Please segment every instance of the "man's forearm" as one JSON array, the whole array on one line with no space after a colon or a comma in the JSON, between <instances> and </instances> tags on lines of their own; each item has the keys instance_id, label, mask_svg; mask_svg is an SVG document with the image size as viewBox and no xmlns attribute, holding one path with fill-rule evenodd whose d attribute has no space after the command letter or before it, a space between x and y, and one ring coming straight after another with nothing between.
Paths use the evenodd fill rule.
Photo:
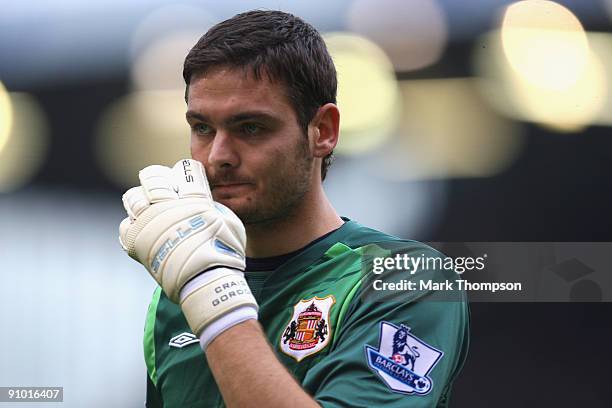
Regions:
<instances>
[{"instance_id":1,"label":"man's forearm","mask_svg":"<svg viewBox=\"0 0 612 408\"><path fill-rule=\"evenodd\" d=\"M320 407L302 388L279 361L270 347L258 322L254 320L249 320L235 326L220 334L206 349L206 356L211 370L223 396L226 405L231 408L236 407Z\"/></svg>"}]
</instances>

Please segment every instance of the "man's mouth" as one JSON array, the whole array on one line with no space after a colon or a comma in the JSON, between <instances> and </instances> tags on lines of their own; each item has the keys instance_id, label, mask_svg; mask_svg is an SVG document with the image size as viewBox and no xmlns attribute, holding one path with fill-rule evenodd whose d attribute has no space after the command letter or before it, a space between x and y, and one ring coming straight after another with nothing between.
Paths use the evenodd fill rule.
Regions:
<instances>
[{"instance_id":1,"label":"man's mouth","mask_svg":"<svg viewBox=\"0 0 612 408\"><path fill-rule=\"evenodd\" d=\"M220 182L222 183L211 184L211 190L216 194L224 196L228 195L232 195L240 192L251 187L251 183L241 182Z\"/></svg>"},{"instance_id":2,"label":"man's mouth","mask_svg":"<svg viewBox=\"0 0 612 408\"><path fill-rule=\"evenodd\" d=\"M222 182L218 183L215 183L211 184L211 188L215 188L226 187L235 186L248 185L251 183L243 182Z\"/></svg>"}]
</instances>

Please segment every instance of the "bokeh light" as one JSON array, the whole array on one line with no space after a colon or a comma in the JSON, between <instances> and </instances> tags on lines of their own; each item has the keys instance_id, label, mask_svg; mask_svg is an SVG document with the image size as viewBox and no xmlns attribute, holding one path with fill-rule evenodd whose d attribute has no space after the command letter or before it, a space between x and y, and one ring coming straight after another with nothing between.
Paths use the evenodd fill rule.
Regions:
<instances>
[{"instance_id":1,"label":"bokeh light","mask_svg":"<svg viewBox=\"0 0 612 408\"><path fill-rule=\"evenodd\" d=\"M579 20L570 10L555 2L544 0L530 0L516 2L507 8L504 15L501 28L502 45L506 57L510 65L522 79L537 87L552 90L564 90L574 85L583 74L588 61L588 44L585 32Z\"/></svg>"},{"instance_id":2,"label":"bokeh light","mask_svg":"<svg viewBox=\"0 0 612 408\"><path fill-rule=\"evenodd\" d=\"M48 124L44 112L38 102L30 95L23 93L11 93L6 95L12 103L12 121L13 125L5 139L3 147L0 151L0 192L8 192L16 190L30 182L40 168L46 156L48 145Z\"/></svg>"},{"instance_id":3,"label":"bokeh light","mask_svg":"<svg viewBox=\"0 0 612 408\"><path fill-rule=\"evenodd\" d=\"M570 80L559 76L558 80L543 80L541 84L533 80L540 74L533 74L530 80L510 65L503 51L501 35L499 31L494 31L482 37L477 43L474 55L474 63L475 69L481 79L479 83L479 90L495 109L508 116L521 120L534 122L559 132L577 132L595 121L601 114L607 95L607 81L601 58L592 50L588 48L585 62L581 71L572 70L578 75ZM535 68L536 72L544 72L539 68Z\"/></svg>"},{"instance_id":4,"label":"bokeh light","mask_svg":"<svg viewBox=\"0 0 612 408\"><path fill-rule=\"evenodd\" d=\"M0 154L2 153L3 147L7 144L10 133L12 128L13 120L13 109L10 96L9 96L8 92L2 82L0 80Z\"/></svg>"},{"instance_id":5,"label":"bokeh light","mask_svg":"<svg viewBox=\"0 0 612 408\"><path fill-rule=\"evenodd\" d=\"M166 37L160 38L143 50L134 61L132 67L132 79L133 85L136 90L169 90L184 89L185 84L182 76L183 62L191 47L195 44L201 33L196 31L181 31L168 34Z\"/></svg>"},{"instance_id":6,"label":"bokeh light","mask_svg":"<svg viewBox=\"0 0 612 408\"><path fill-rule=\"evenodd\" d=\"M513 118L534 122L559 132L577 132L599 120L606 102L608 83L604 61L609 53L600 48L596 50L589 46L590 34L586 33L577 17L565 7L552 1L534 0L516 2L505 9L500 30L489 33L477 41L474 57L475 70L482 79L479 89L485 98L499 111Z\"/></svg>"},{"instance_id":7,"label":"bokeh light","mask_svg":"<svg viewBox=\"0 0 612 408\"><path fill-rule=\"evenodd\" d=\"M479 94L476 88L475 79L465 78L450 79L413 80L400 82L403 100L402 124L398 135L379 152L373 164L373 170L388 179L398 180L479 177L487 177L495 175L510 166L519 153L523 144L523 127L493 111Z\"/></svg>"},{"instance_id":8,"label":"bokeh light","mask_svg":"<svg viewBox=\"0 0 612 408\"><path fill-rule=\"evenodd\" d=\"M189 129L184 117L186 109L184 98L185 84L182 77L182 69L184 58L196 42L216 21L208 11L200 7L179 4L164 6L146 15L134 31L131 47L131 75L133 92L121 98L108 107L99 121L96 138L96 151L101 167L110 180L123 188L138 184L138 171L151 164L162 164L171 165L181 158L190 157L189 146Z\"/></svg>"},{"instance_id":9,"label":"bokeh light","mask_svg":"<svg viewBox=\"0 0 612 408\"><path fill-rule=\"evenodd\" d=\"M324 37L335 64L338 75L338 103L341 113L341 119L340 123L341 135L337 149L340 154L358 154L370 151L383 144L388 138L397 125L401 107L397 82L392 65L385 53L374 43L360 36L346 33L329 33Z\"/></svg>"},{"instance_id":10,"label":"bokeh light","mask_svg":"<svg viewBox=\"0 0 612 408\"><path fill-rule=\"evenodd\" d=\"M335 161L323 186L327 194L338 213L377 229L400 236L408 231L413 236L429 232L444 209L447 202L446 192L447 184L442 181L433 183L405 182L391 179L387 174L375 173L367 164L368 158L342 156Z\"/></svg>"},{"instance_id":11,"label":"bokeh light","mask_svg":"<svg viewBox=\"0 0 612 408\"><path fill-rule=\"evenodd\" d=\"M185 106L182 91L145 91L130 94L115 102L101 118L98 129L97 150L101 165L110 178L119 185L124 187L137 184L139 170L151 164L162 164L171 165L178 160L189 156L189 131L184 118ZM157 120L151 120L156 112Z\"/></svg>"},{"instance_id":12,"label":"bokeh light","mask_svg":"<svg viewBox=\"0 0 612 408\"><path fill-rule=\"evenodd\" d=\"M182 67L185 56L197 41L217 20L204 8L190 5L174 4L161 7L146 15L133 32L130 50L131 60L131 73L134 90L154 90L183 89Z\"/></svg>"},{"instance_id":13,"label":"bokeh light","mask_svg":"<svg viewBox=\"0 0 612 408\"><path fill-rule=\"evenodd\" d=\"M190 157L189 146L189 130L184 115L186 110L182 90L179 91L146 91L129 94L112 104L102 116L98 125L96 151L101 167L109 178L119 186L128 187L138 184L138 171L151 164L172 165L181 158Z\"/></svg>"},{"instance_id":14,"label":"bokeh light","mask_svg":"<svg viewBox=\"0 0 612 408\"><path fill-rule=\"evenodd\" d=\"M198 6L182 4L170 4L157 8L144 16L137 25L133 31L130 43L130 54L132 65L151 47L164 42L168 37L180 36L182 32L192 36L191 40L186 42L183 47L178 44L178 49L166 49L168 59L179 53L177 60L180 64L188 50L195 44L196 40L218 21L207 9ZM160 67L153 65L148 68L159 72ZM158 60L157 62L166 62Z\"/></svg>"},{"instance_id":15,"label":"bokeh light","mask_svg":"<svg viewBox=\"0 0 612 408\"><path fill-rule=\"evenodd\" d=\"M517 81L514 86L515 98L519 103L526 115L534 121L560 131L576 132L591 124L600 113L606 93L606 79L600 62L596 55L590 51L585 69L574 84L562 90L557 90L540 87L523 81Z\"/></svg>"},{"instance_id":16,"label":"bokeh light","mask_svg":"<svg viewBox=\"0 0 612 408\"><path fill-rule=\"evenodd\" d=\"M430 65L439 60L447 42L448 32L446 14L436 0L355 0L348 11L347 25L350 30L366 37L373 41L385 51L394 65L396 71L402 72L420 69Z\"/></svg>"},{"instance_id":17,"label":"bokeh light","mask_svg":"<svg viewBox=\"0 0 612 408\"><path fill-rule=\"evenodd\" d=\"M594 124L612 126L612 34L608 33L588 33L588 38L591 50L597 57L599 66L603 71L603 75L606 79L605 88L602 88L600 93L603 102L598 114L593 121Z\"/></svg>"}]
</instances>

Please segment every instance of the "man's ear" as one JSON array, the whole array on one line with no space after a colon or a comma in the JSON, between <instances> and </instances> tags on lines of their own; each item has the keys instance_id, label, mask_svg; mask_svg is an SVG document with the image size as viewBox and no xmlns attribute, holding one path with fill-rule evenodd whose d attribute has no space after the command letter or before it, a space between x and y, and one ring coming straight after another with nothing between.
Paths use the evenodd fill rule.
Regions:
<instances>
[{"instance_id":1,"label":"man's ear","mask_svg":"<svg viewBox=\"0 0 612 408\"><path fill-rule=\"evenodd\" d=\"M310 142L313 156L323 158L333 151L338 141L339 133L339 127L340 115L338 107L332 103L327 103L319 108L309 125L309 130Z\"/></svg>"}]
</instances>

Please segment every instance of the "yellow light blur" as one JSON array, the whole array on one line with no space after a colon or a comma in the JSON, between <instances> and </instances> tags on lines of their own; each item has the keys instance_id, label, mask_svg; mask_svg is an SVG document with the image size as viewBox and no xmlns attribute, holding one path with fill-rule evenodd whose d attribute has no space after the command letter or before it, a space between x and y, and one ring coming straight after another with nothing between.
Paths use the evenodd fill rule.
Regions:
<instances>
[{"instance_id":1,"label":"yellow light blur","mask_svg":"<svg viewBox=\"0 0 612 408\"><path fill-rule=\"evenodd\" d=\"M185 85L182 75L183 63L187 54L202 33L198 31L183 31L169 34L152 43L142 51L132 64L132 78L135 90L161 90L184 89Z\"/></svg>"},{"instance_id":2,"label":"yellow light blur","mask_svg":"<svg viewBox=\"0 0 612 408\"><path fill-rule=\"evenodd\" d=\"M13 121L13 109L10 96L9 96L8 92L2 82L0 80L0 154L7 143L9 138L12 127Z\"/></svg>"},{"instance_id":3,"label":"yellow light blur","mask_svg":"<svg viewBox=\"0 0 612 408\"><path fill-rule=\"evenodd\" d=\"M503 50L510 65L522 79L539 88L561 91L573 86L582 77L588 61L589 53L587 38L579 20L571 11L555 2L543 0L527 0L515 3L508 7L504 15L501 30Z\"/></svg>"},{"instance_id":4,"label":"yellow light blur","mask_svg":"<svg viewBox=\"0 0 612 408\"><path fill-rule=\"evenodd\" d=\"M499 111L508 116L527 121L535 122L559 132L578 132L590 124L596 122L600 116L606 100L608 83L600 56L588 47L586 51L586 59L580 72L575 67L565 71L568 76L573 72L577 75L572 78L563 78L551 73L552 79L542 79L541 83L533 81L546 72L535 65L534 72L525 75L510 64L506 55L502 50L502 34L497 31L484 36L478 41L474 57L475 69L481 78L479 89L483 96ZM557 68L549 67L553 71Z\"/></svg>"},{"instance_id":5,"label":"yellow light blur","mask_svg":"<svg viewBox=\"0 0 612 408\"><path fill-rule=\"evenodd\" d=\"M112 104L102 116L98 125L96 144L96 151L101 167L108 177L120 187L137 186L139 170L151 164L173 165L177 160L190 157L189 128L184 117L186 109L183 90L176 91L151 91L131 93Z\"/></svg>"},{"instance_id":6,"label":"yellow light blur","mask_svg":"<svg viewBox=\"0 0 612 408\"><path fill-rule=\"evenodd\" d=\"M399 113L401 107L397 83L392 65L383 51L371 41L359 36L343 33L331 33L324 36L338 73L338 103L341 113L340 127L341 131L337 152L347 154L360 154L374 149L384 143L398 124Z\"/></svg>"},{"instance_id":7,"label":"yellow light blur","mask_svg":"<svg viewBox=\"0 0 612 408\"><path fill-rule=\"evenodd\" d=\"M156 164L172 165L179 159L190 157L189 129L185 120L184 83L182 76L184 58L197 41L216 21L204 8L185 4L175 4L160 7L143 18L133 34L131 48L132 67L131 74L134 92L118 100L105 111L98 124L96 153L102 169L114 183L123 188L138 184L138 171L147 165Z\"/></svg>"},{"instance_id":8,"label":"yellow light blur","mask_svg":"<svg viewBox=\"0 0 612 408\"><path fill-rule=\"evenodd\" d=\"M591 49L598 59L599 65L603 71L603 75L606 80L605 88L602 88L602 95L606 96L601 98L603 102L598 114L593 121L594 124L612 126L612 34L608 33L589 33L588 38ZM612 6L612 1L610 3Z\"/></svg>"},{"instance_id":9,"label":"yellow light blur","mask_svg":"<svg viewBox=\"0 0 612 408\"><path fill-rule=\"evenodd\" d=\"M399 136L390 141L379 153L374 168L382 177L395 180L443 178L454 177L486 177L494 175L502 171L512 164L523 144L522 127L494 112L477 92L475 79L467 78L450 79L420 80L401 81L400 85L405 108L402 114L402 123Z\"/></svg>"},{"instance_id":10,"label":"yellow light blur","mask_svg":"<svg viewBox=\"0 0 612 408\"><path fill-rule=\"evenodd\" d=\"M605 98L606 80L601 63L595 53L589 53L589 58L584 71L572 85L560 90L540 87L525 81L515 81L514 91L516 99L520 104L525 115L535 121L559 131L578 132L596 120L603 105Z\"/></svg>"},{"instance_id":11,"label":"yellow light blur","mask_svg":"<svg viewBox=\"0 0 612 408\"><path fill-rule=\"evenodd\" d=\"M4 146L0 151L0 191L5 193L16 190L25 185L35 176L45 158L48 145L48 125L43 111L39 104L32 96L22 93L10 93L10 97L13 107L13 125L9 135L5 140Z\"/></svg>"},{"instance_id":12,"label":"yellow light blur","mask_svg":"<svg viewBox=\"0 0 612 408\"><path fill-rule=\"evenodd\" d=\"M368 38L380 46L390 58L396 70L404 72L423 68L438 61L446 45L448 34L447 22L444 11L436 0L356 0L351 4L348 14L348 28L352 31Z\"/></svg>"},{"instance_id":13,"label":"yellow light blur","mask_svg":"<svg viewBox=\"0 0 612 408\"><path fill-rule=\"evenodd\" d=\"M132 78L135 90L158 90L183 89L185 84L182 78L182 66L185 56L197 41L217 20L204 7L184 4L168 4L160 7L147 14L137 25L132 36L131 46Z\"/></svg>"}]
</instances>

